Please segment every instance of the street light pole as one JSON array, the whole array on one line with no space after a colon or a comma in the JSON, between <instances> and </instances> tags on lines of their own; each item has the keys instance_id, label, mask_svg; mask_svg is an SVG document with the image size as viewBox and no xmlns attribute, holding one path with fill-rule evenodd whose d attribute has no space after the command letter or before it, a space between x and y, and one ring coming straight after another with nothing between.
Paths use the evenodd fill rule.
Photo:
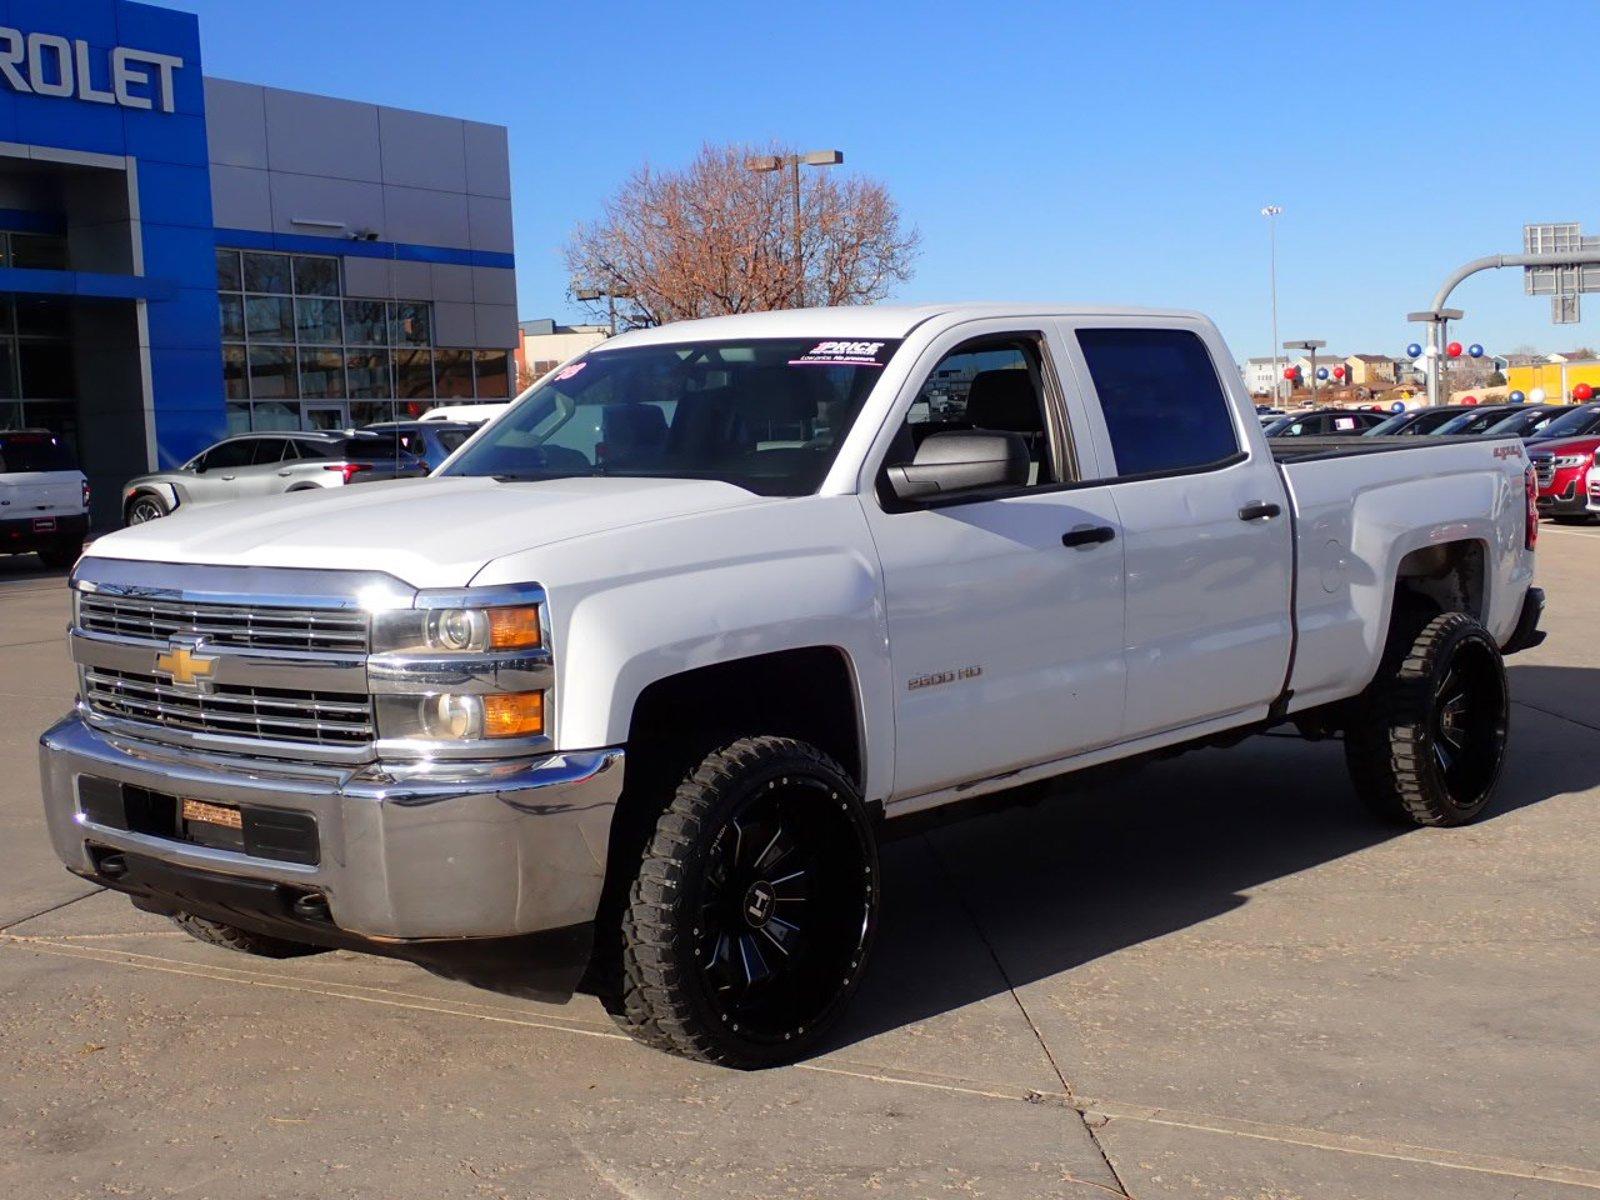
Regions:
<instances>
[{"instance_id":1,"label":"street light pole","mask_svg":"<svg viewBox=\"0 0 1600 1200\"><path fill-rule=\"evenodd\" d=\"M1282 214L1284 208L1275 204L1269 204L1261 209L1262 216L1267 219L1269 230L1271 287L1272 343L1274 349L1274 397L1279 396L1282 385L1280 363L1278 356L1278 310L1276 272L1276 217Z\"/></svg>"},{"instance_id":2,"label":"street light pole","mask_svg":"<svg viewBox=\"0 0 1600 1200\"><path fill-rule=\"evenodd\" d=\"M787 169L791 172L792 223L792 262L791 306L797 308L804 306L805 272L803 257L803 211L800 166L807 165L822 167L843 164L844 154L836 149L795 154L753 156L746 158L745 167L750 171L764 173Z\"/></svg>"},{"instance_id":3,"label":"street light pole","mask_svg":"<svg viewBox=\"0 0 1600 1200\"><path fill-rule=\"evenodd\" d=\"M631 298L634 294L631 288L621 285L613 285L604 288L596 287L582 287L574 285L573 296L579 301L592 302L602 298L607 299L609 324L609 335L614 337L617 331L616 298Z\"/></svg>"},{"instance_id":4,"label":"street light pole","mask_svg":"<svg viewBox=\"0 0 1600 1200\"><path fill-rule=\"evenodd\" d=\"M1327 343L1322 340L1302 340L1302 341L1282 343L1285 350L1298 349L1306 352L1309 356L1309 363L1311 379L1312 403L1313 408L1317 407L1319 391L1317 379L1317 350L1325 347Z\"/></svg>"}]
</instances>

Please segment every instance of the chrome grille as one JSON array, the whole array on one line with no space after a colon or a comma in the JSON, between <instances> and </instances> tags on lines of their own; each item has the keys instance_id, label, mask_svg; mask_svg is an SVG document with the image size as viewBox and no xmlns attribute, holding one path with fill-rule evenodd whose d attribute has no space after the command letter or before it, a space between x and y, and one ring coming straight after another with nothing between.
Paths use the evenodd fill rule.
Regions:
<instances>
[{"instance_id":1,"label":"chrome grille","mask_svg":"<svg viewBox=\"0 0 1600 1200\"><path fill-rule=\"evenodd\" d=\"M1555 471L1553 456L1543 455L1545 456L1531 456L1538 484L1542 488L1548 486L1553 480Z\"/></svg>"},{"instance_id":2,"label":"chrome grille","mask_svg":"<svg viewBox=\"0 0 1600 1200\"><path fill-rule=\"evenodd\" d=\"M101 593L80 593L78 624L83 631L166 642L175 637L195 637L210 645L256 649L274 649L366 653L369 638L367 614L357 611L234 606L154 600Z\"/></svg>"},{"instance_id":3,"label":"chrome grille","mask_svg":"<svg viewBox=\"0 0 1600 1200\"><path fill-rule=\"evenodd\" d=\"M371 698L350 694L218 685L203 691L177 687L153 676L88 667L83 674L83 699L95 714L183 732L340 747L356 746L374 739Z\"/></svg>"}]
</instances>

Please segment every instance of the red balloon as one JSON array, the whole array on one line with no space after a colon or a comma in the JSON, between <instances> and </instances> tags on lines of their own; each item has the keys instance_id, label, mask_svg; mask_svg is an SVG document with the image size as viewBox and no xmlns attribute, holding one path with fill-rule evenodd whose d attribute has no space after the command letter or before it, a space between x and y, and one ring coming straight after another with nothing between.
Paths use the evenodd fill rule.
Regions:
<instances>
[{"instance_id":1,"label":"red balloon","mask_svg":"<svg viewBox=\"0 0 1600 1200\"><path fill-rule=\"evenodd\" d=\"M1586 383L1578 383L1573 390L1573 395L1575 399L1581 402L1586 402L1592 399L1595 393L1593 387Z\"/></svg>"},{"instance_id":2,"label":"red balloon","mask_svg":"<svg viewBox=\"0 0 1600 1200\"><path fill-rule=\"evenodd\" d=\"M1333 374L1336 379L1343 379L1345 375L1345 367L1341 366L1336 366L1333 370Z\"/></svg>"},{"instance_id":3,"label":"red balloon","mask_svg":"<svg viewBox=\"0 0 1600 1200\"><path fill-rule=\"evenodd\" d=\"M1290 366L1284 369L1284 378L1291 381L1297 378L1299 374L1298 368Z\"/></svg>"},{"instance_id":4,"label":"red balloon","mask_svg":"<svg viewBox=\"0 0 1600 1200\"><path fill-rule=\"evenodd\" d=\"M1474 406L1479 403L1477 398L1471 395L1467 395L1462 399L1461 404L1468 406Z\"/></svg>"},{"instance_id":5,"label":"red balloon","mask_svg":"<svg viewBox=\"0 0 1600 1200\"><path fill-rule=\"evenodd\" d=\"M1458 342L1452 342L1447 345L1446 352L1449 357L1457 357L1461 355L1463 351L1462 345Z\"/></svg>"}]
</instances>

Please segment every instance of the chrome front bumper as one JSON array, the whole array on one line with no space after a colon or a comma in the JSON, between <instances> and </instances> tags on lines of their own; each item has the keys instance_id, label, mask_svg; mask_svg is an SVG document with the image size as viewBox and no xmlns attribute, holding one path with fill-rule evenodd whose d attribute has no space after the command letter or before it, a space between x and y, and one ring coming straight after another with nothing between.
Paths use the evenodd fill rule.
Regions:
<instances>
[{"instance_id":1,"label":"chrome front bumper","mask_svg":"<svg viewBox=\"0 0 1600 1200\"><path fill-rule=\"evenodd\" d=\"M353 767L300 765L176 750L93 729L72 715L42 735L40 757L47 822L56 852L72 872L107 883L98 868L109 850L215 878L260 881L323 897L337 931L377 941L503 938L584 925L594 920L604 880L611 821L623 782L623 751L611 749L482 763L439 762L405 768L382 764ZM308 814L316 821L319 858L315 865L303 865L115 828L89 820L80 802L79 781L87 776L179 798Z\"/></svg>"}]
</instances>

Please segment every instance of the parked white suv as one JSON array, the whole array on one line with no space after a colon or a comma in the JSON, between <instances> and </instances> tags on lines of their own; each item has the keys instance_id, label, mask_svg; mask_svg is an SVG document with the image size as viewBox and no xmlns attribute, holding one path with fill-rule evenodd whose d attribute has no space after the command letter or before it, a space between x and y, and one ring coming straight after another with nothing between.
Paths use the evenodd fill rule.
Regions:
<instances>
[{"instance_id":1,"label":"parked white suv","mask_svg":"<svg viewBox=\"0 0 1600 1200\"><path fill-rule=\"evenodd\" d=\"M1475 819L1488 804L1503 762L1510 711L1502 655L1538 642L1531 473L1517 438L1266 438L1218 330L1196 313L1051 307L952 306L783 312L695 322L623 334L551 375L424 480L201 510L106 537L75 571L72 652L81 676L77 711L43 736L44 803L56 851L71 870L217 944L273 956L341 946L403 957L493 986L564 998L585 975L625 1029L650 1046L743 1068L791 1060L825 1039L869 962L882 890L876 849L886 824L1112 761L1232 741L1274 726L1343 739L1357 794L1386 819L1446 827Z\"/></svg>"},{"instance_id":2,"label":"parked white suv","mask_svg":"<svg viewBox=\"0 0 1600 1200\"><path fill-rule=\"evenodd\" d=\"M70 448L50 430L0 430L0 553L13 554L37 553L45 566L58 569L71 566L81 554L88 529L89 486Z\"/></svg>"}]
</instances>

